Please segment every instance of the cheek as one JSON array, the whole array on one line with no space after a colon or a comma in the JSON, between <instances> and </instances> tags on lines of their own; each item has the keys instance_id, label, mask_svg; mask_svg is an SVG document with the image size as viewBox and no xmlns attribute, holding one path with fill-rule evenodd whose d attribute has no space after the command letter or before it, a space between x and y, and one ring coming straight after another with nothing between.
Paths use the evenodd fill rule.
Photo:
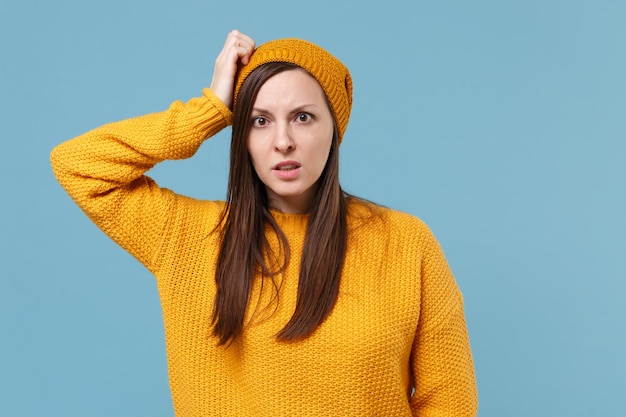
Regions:
<instances>
[{"instance_id":1,"label":"cheek","mask_svg":"<svg viewBox=\"0 0 626 417\"><path fill-rule=\"evenodd\" d=\"M321 147L317 147L314 152L315 156L316 162L317 167L320 172L320 174L326 165L329 158L331 148L332 144L332 140L326 143Z\"/></svg>"},{"instance_id":2,"label":"cheek","mask_svg":"<svg viewBox=\"0 0 626 417\"><path fill-rule=\"evenodd\" d=\"M247 148L248 154L253 163L258 163L262 162L264 158L267 158L268 147L267 146L269 137L260 132L251 130L248 136L247 144Z\"/></svg>"},{"instance_id":3,"label":"cheek","mask_svg":"<svg viewBox=\"0 0 626 417\"><path fill-rule=\"evenodd\" d=\"M327 135L325 137L327 138L325 143L324 145L324 149L323 153L325 162L328 159L331 151L333 141L334 133L334 128L335 127L331 126L328 131Z\"/></svg>"},{"instance_id":4,"label":"cheek","mask_svg":"<svg viewBox=\"0 0 626 417\"><path fill-rule=\"evenodd\" d=\"M250 147L248 147L248 157L249 157L252 168L257 175L259 175L259 169L258 162L260 159L258 153L254 152L256 151Z\"/></svg>"},{"instance_id":5,"label":"cheek","mask_svg":"<svg viewBox=\"0 0 626 417\"><path fill-rule=\"evenodd\" d=\"M258 159L259 159L260 153L258 146L256 147L252 144L255 142L251 140L249 140L247 144L247 147L248 155L253 164L255 164Z\"/></svg>"}]
</instances>

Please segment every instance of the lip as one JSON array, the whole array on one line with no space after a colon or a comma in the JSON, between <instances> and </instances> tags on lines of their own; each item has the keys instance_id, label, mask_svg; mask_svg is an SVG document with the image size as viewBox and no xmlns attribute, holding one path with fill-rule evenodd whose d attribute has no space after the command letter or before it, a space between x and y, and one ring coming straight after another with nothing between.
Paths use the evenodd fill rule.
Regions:
<instances>
[{"instance_id":1,"label":"lip","mask_svg":"<svg viewBox=\"0 0 626 417\"><path fill-rule=\"evenodd\" d=\"M301 170L301 164L296 161L283 161L273 166L272 170L278 178L286 180L293 179L298 176Z\"/></svg>"}]
</instances>

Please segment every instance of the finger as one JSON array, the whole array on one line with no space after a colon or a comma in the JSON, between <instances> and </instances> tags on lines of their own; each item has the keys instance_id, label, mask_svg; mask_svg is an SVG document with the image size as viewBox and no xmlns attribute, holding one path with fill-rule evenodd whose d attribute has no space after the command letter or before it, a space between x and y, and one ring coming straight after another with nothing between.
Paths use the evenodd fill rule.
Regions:
<instances>
[{"instance_id":1,"label":"finger","mask_svg":"<svg viewBox=\"0 0 626 417\"><path fill-rule=\"evenodd\" d=\"M235 76L239 64L246 65L255 47L255 43L250 37L235 30L229 33L222 49L216 59L211 85L211 89L229 108L232 101L232 96Z\"/></svg>"},{"instance_id":2,"label":"finger","mask_svg":"<svg viewBox=\"0 0 626 417\"><path fill-rule=\"evenodd\" d=\"M247 44L254 45L254 40L249 36L237 30L233 30L227 35L228 39L230 39L247 43Z\"/></svg>"},{"instance_id":3,"label":"finger","mask_svg":"<svg viewBox=\"0 0 626 417\"><path fill-rule=\"evenodd\" d=\"M248 63L250 55L251 55L255 48L255 43L253 39L249 36L242 33L237 30L234 30L229 33L225 48L234 48L237 53L237 57L244 65Z\"/></svg>"},{"instance_id":4,"label":"finger","mask_svg":"<svg viewBox=\"0 0 626 417\"><path fill-rule=\"evenodd\" d=\"M238 40L240 44L240 46L245 47L252 51L255 47L255 41L249 36L242 33L239 33Z\"/></svg>"}]
</instances>

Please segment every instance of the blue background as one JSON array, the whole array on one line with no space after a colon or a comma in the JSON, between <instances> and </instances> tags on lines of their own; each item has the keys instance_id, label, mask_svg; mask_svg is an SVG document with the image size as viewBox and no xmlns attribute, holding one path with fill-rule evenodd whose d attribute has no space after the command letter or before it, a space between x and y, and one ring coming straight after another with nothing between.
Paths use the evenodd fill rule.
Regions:
<instances>
[{"instance_id":1,"label":"blue background","mask_svg":"<svg viewBox=\"0 0 626 417\"><path fill-rule=\"evenodd\" d=\"M237 27L260 43L278 37L300 37L321 44L343 60L352 71L355 87L353 113L342 149L342 183L349 192L419 216L431 226L445 250L463 292L480 394L480 416L626 416L626 244L625 197L626 151L626 2L602 0L348 1L168 1L158 0L58 1L0 0L0 181L0 416L106 417L173 416L167 378L161 314L153 277L95 228L64 193L53 177L47 160L54 145L102 124L166 108L172 100L192 98L210 83L214 60L229 30ZM222 199L225 193L229 128L204 145L193 159L161 164L151 173L162 185L196 197Z\"/></svg>"}]
</instances>

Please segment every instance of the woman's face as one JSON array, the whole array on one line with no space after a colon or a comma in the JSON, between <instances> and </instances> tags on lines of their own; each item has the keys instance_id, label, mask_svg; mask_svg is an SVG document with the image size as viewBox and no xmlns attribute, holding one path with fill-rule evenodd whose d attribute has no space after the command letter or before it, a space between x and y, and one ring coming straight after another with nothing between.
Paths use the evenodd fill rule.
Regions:
<instances>
[{"instance_id":1,"label":"woman's face","mask_svg":"<svg viewBox=\"0 0 626 417\"><path fill-rule=\"evenodd\" d=\"M248 139L248 150L256 172L266 188L270 206L286 213L303 213L308 210L317 189L317 182L326 164L331 147L334 128L334 121L322 88L315 79L302 69L284 71L269 78L259 91L251 113L251 127Z\"/></svg>"}]
</instances>

